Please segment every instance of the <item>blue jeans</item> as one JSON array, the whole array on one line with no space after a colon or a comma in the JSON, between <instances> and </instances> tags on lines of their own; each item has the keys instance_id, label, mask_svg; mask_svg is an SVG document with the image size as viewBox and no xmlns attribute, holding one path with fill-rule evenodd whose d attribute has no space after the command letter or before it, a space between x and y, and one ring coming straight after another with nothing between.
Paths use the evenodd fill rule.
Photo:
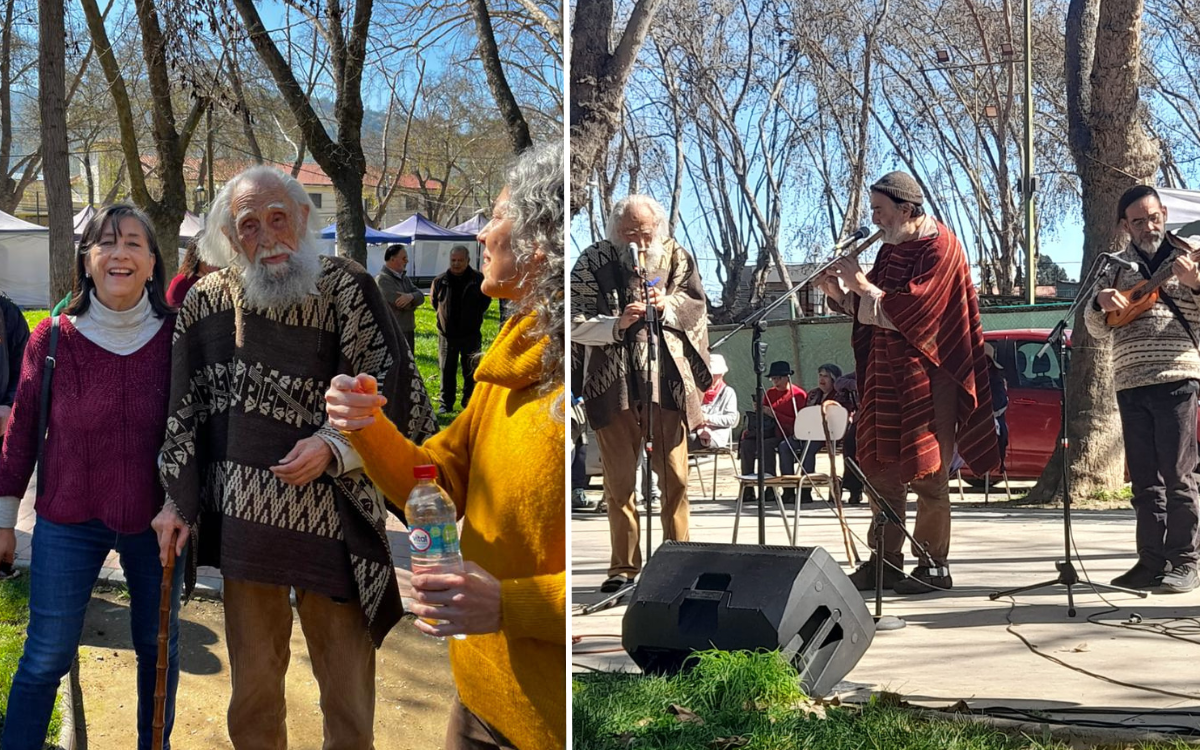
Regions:
<instances>
[{"instance_id":1,"label":"blue jeans","mask_svg":"<svg viewBox=\"0 0 1200 750\"><path fill-rule=\"evenodd\" d=\"M7 750L41 750L60 681L69 670L81 638L87 606L104 561L113 548L119 553L130 596L130 624L137 661L138 750L149 750L152 738L160 591L162 571L156 534L151 530L131 535L118 534L97 521L75 524L57 524L39 517L33 532L30 578L30 618L25 645L8 699L4 730L0 745ZM175 571L171 617L168 680L163 748L169 748L178 678L178 620L183 564L178 564Z\"/></svg>"}]
</instances>

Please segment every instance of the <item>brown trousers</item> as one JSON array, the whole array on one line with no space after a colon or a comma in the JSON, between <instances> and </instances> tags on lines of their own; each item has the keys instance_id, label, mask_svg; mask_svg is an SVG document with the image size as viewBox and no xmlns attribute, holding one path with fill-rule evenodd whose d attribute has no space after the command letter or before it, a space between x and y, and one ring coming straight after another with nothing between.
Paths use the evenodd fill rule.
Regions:
<instances>
[{"instance_id":1,"label":"brown trousers","mask_svg":"<svg viewBox=\"0 0 1200 750\"><path fill-rule=\"evenodd\" d=\"M285 677L290 659L290 643L293 621L288 587L224 579L224 600L227 644L231 671L232 692L228 713L228 731L235 750L287 750L286 724ZM314 676L319 688L324 724L323 750L372 750L375 695L375 651L367 630L365 617L357 600L342 604L317 593L296 589L296 602Z\"/></svg>"},{"instance_id":2,"label":"brown trousers","mask_svg":"<svg viewBox=\"0 0 1200 750\"><path fill-rule=\"evenodd\" d=\"M517 750L510 741L464 706L456 694L451 710L445 741L445 750Z\"/></svg>"},{"instance_id":3,"label":"brown trousers","mask_svg":"<svg viewBox=\"0 0 1200 750\"><path fill-rule=\"evenodd\" d=\"M635 499L635 477L637 466L641 459L643 409L619 411L608 425L596 432L604 474L603 482L611 537L611 562L608 575L636 576L641 568L640 524ZM658 476L663 499L661 514L663 539L688 541L689 502L687 497L688 459L685 425L682 413L653 405L652 465Z\"/></svg>"},{"instance_id":4,"label":"brown trousers","mask_svg":"<svg viewBox=\"0 0 1200 750\"><path fill-rule=\"evenodd\" d=\"M935 433L941 452L941 466L937 472L911 482L910 487L917 495L917 514L912 536L926 547L929 556L922 555L915 546L911 552L918 558L918 565L942 566L948 562L951 528L951 514L948 471L954 452L956 430L957 388L949 376L940 370L935 370L931 377L931 391L934 404ZM900 463L885 464L880 471L867 472L867 478L900 519L906 519L907 503L907 487L900 477ZM884 558L898 567L903 564L904 533L892 523L884 526ZM874 545L875 525L873 521L870 530L870 544Z\"/></svg>"}]
</instances>

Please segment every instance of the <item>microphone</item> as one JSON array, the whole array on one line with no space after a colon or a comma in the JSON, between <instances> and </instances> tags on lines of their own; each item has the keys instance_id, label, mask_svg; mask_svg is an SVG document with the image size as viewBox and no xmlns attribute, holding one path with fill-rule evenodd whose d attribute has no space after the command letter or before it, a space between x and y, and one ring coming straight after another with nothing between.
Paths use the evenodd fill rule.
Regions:
<instances>
[{"instance_id":1,"label":"microphone","mask_svg":"<svg viewBox=\"0 0 1200 750\"><path fill-rule=\"evenodd\" d=\"M632 259L632 264L634 269L642 269L641 257L643 253L636 242L629 242L629 248Z\"/></svg>"},{"instance_id":2,"label":"microphone","mask_svg":"<svg viewBox=\"0 0 1200 750\"><path fill-rule=\"evenodd\" d=\"M1139 268L1137 264L1123 258L1119 257L1117 253L1103 253L1099 256L1109 262L1131 271L1138 272Z\"/></svg>"},{"instance_id":3,"label":"microphone","mask_svg":"<svg viewBox=\"0 0 1200 750\"><path fill-rule=\"evenodd\" d=\"M838 251L842 250L860 240L869 236L870 232L870 228L864 225L859 227L855 232L838 242L834 245L834 249Z\"/></svg>"}]
</instances>

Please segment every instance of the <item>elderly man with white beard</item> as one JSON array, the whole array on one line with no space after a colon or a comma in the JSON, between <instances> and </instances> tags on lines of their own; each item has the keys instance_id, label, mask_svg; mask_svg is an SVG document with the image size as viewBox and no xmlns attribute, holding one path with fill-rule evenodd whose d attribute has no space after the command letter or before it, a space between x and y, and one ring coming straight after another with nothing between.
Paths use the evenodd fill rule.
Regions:
<instances>
[{"instance_id":1,"label":"elderly man with white beard","mask_svg":"<svg viewBox=\"0 0 1200 750\"><path fill-rule=\"evenodd\" d=\"M345 437L327 424L323 396L334 375L367 372L377 378L391 419L416 442L435 430L431 407L411 356L372 277L353 261L317 255L315 213L303 186L286 174L260 165L231 179L215 198L199 250L205 262L225 269L202 278L186 297L175 327L167 434L158 460L167 503L154 523L165 558L173 533L180 553L190 538L186 580L190 594L198 564L221 568L232 688L227 727L235 749L287 748L284 687L293 619L289 593L292 588L321 698L326 748L371 748L373 744L375 649L404 613L385 531L385 499L361 470L362 462Z\"/></svg>"},{"instance_id":2,"label":"elderly man with white beard","mask_svg":"<svg viewBox=\"0 0 1200 750\"><path fill-rule=\"evenodd\" d=\"M601 591L608 594L630 584L640 571L639 523L635 503L635 473L646 438L653 442L653 461L664 500L662 507L663 537L687 542L689 514L687 495L688 456L686 436L705 424L701 397L711 384L708 357L706 298L694 257L668 236L665 210L649 196L631 195L615 204L608 221L607 238L585 249L571 272L572 392L583 396L588 419L595 430L604 469L604 488L612 546L610 567ZM659 314L661 335L655 361L650 360L642 279L634 269L637 262L649 286L648 298ZM649 412L653 433L646 437L644 426ZM643 251L644 259L635 259L631 244Z\"/></svg>"}]
</instances>

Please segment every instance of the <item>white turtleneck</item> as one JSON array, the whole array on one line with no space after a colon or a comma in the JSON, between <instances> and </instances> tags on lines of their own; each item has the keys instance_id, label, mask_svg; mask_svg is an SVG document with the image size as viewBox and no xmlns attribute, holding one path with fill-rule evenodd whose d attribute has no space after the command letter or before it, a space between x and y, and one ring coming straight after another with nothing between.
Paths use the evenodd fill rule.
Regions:
<instances>
[{"instance_id":1,"label":"white turtleneck","mask_svg":"<svg viewBox=\"0 0 1200 750\"><path fill-rule=\"evenodd\" d=\"M144 292L137 304L125 311L115 311L103 305L92 290L90 294L90 305L86 313L80 316L69 316L68 319L76 329L88 339L110 352L120 355L132 354L149 342L160 329L165 320L155 316L147 294Z\"/></svg>"}]
</instances>

